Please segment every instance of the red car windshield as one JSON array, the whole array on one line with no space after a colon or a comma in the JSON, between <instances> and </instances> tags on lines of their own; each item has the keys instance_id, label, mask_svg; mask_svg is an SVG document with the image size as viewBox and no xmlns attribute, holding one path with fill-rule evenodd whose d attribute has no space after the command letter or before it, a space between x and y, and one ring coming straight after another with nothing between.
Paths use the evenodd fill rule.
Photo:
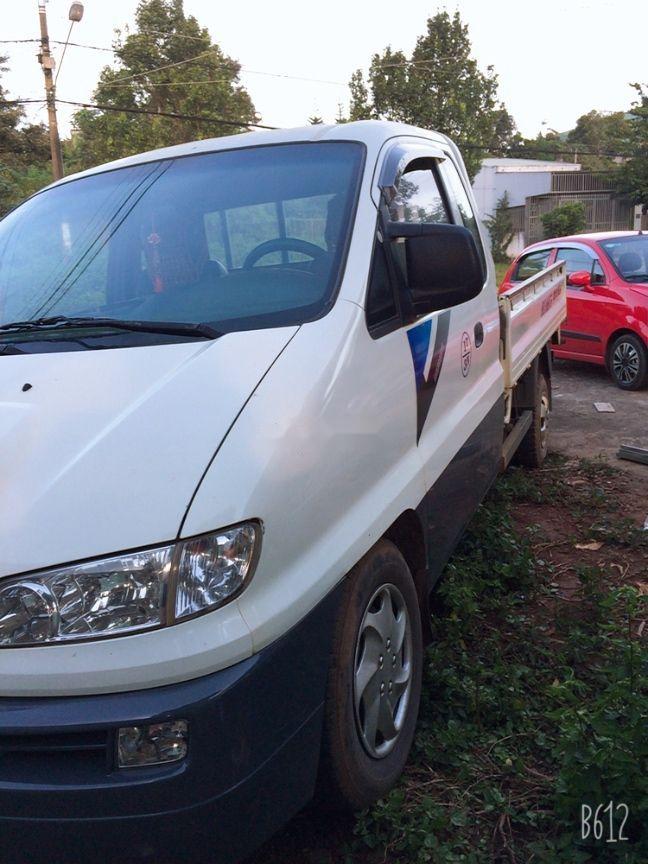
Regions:
<instances>
[{"instance_id":1,"label":"red car windshield","mask_svg":"<svg viewBox=\"0 0 648 864\"><path fill-rule=\"evenodd\" d=\"M636 234L599 241L600 246L604 249L619 275L626 281L632 283L648 283L648 235Z\"/></svg>"}]
</instances>

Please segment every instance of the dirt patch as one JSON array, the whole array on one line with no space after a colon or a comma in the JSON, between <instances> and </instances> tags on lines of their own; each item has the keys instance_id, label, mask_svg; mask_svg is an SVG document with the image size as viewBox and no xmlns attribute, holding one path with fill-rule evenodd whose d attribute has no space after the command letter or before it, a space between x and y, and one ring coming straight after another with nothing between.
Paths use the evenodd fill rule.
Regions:
<instances>
[{"instance_id":1,"label":"dirt patch","mask_svg":"<svg viewBox=\"0 0 648 864\"><path fill-rule=\"evenodd\" d=\"M648 448L648 390L632 392L619 389L612 381L605 368L595 364L556 360L552 382L553 396L553 411L551 417L551 445L553 449L569 456L594 458L600 455L637 477L644 477L644 485L648 480L648 466L618 461L617 452L621 444L625 444ZM609 402L615 409L614 413L598 413L594 406L594 402Z\"/></svg>"},{"instance_id":2,"label":"dirt patch","mask_svg":"<svg viewBox=\"0 0 648 864\"><path fill-rule=\"evenodd\" d=\"M535 477L552 476L556 481L556 500L518 503L513 513L514 524L521 530L535 525L539 541L532 543L535 554L548 562L562 585L569 586L582 568L595 566L620 575L616 583L637 584L648 581L648 549L639 543L648 515L648 488L645 480L633 473L601 462L592 464L575 459L569 459L535 473Z\"/></svg>"}]
</instances>

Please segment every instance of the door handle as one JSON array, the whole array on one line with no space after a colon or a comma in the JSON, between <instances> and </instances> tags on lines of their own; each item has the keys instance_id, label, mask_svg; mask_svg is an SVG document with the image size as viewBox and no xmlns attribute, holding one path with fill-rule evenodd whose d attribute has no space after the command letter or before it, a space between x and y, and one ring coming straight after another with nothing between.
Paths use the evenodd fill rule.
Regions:
<instances>
[{"instance_id":1,"label":"door handle","mask_svg":"<svg viewBox=\"0 0 648 864\"><path fill-rule=\"evenodd\" d=\"M474 328L474 333L475 347L478 348L481 346L484 340L484 329L482 323L478 321Z\"/></svg>"}]
</instances>

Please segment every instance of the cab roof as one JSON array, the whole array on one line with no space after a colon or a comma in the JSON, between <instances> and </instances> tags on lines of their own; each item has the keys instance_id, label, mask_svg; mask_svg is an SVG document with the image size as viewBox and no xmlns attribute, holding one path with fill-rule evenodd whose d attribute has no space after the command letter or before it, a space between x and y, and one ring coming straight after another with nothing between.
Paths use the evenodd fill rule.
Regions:
<instances>
[{"instance_id":1,"label":"cab roof","mask_svg":"<svg viewBox=\"0 0 648 864\"><path fill-rule=\"evenodd\" d=\"M190 142L144 152L97 166L82 172L67 176L50 187L105 171L158 160L232 149L288 143L332 141L354 141L365 144L368 149L377 153L381 146L389 139L402 136L424 138L438 144L445 144L458 152L454 144L443 134L400 123L375 120L365 120L333 125L314 124L303 127L248 132Z\"/></svg>"}]
</instances>

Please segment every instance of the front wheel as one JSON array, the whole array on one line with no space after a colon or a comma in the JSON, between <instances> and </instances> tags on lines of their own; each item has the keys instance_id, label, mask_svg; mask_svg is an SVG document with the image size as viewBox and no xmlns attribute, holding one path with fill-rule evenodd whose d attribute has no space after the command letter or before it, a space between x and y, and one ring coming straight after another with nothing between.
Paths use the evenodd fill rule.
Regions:
<instances>
[{"instance_id":1,"label":"front wheel","mask_svg":"<svg viewBox=\"0 0 648 864\"><path fill-rule=\"evenodd\" d=\"M645 346L640 338L633 334L627 333L618 337L611 346L609 356L609 369L614 381L619 388L626 390L638 390L644 386L648 377L648 353Z\"/></svg>"},{"instance_id":2,"label":"front wheel","mask_svg":"<svg viewBox=\"0 0 648 864\"><path fill-rule=\"evenodd\" d=\"M330 805L347 810L363 809L388 792L397 780L405 765L414 735L420 698L422 669L422 638L420 612L416 590L407 563L393 543L382 539L353 569L347 578L334 631L334 646L328 681L320 787Z\"/></svg>"}]
</instances>

